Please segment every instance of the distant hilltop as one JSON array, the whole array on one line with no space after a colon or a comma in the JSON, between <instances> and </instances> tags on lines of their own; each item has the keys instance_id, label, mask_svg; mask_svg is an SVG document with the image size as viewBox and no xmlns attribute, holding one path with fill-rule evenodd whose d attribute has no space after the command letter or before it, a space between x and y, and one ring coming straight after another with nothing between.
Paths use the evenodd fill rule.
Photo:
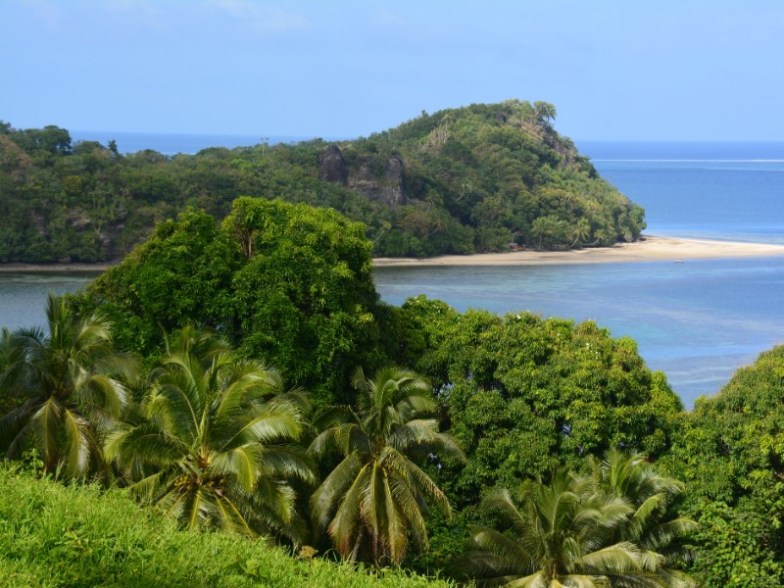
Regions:
<instances>
[{"instance_id":1,"label":"distant hilltop","mask_svg":"<svg viewBox=\"0 0 784 588\"><path fill-rule=\"evenodd\" d=\"M644 211L599 177L589 160L578 152L572 141L559 135L552 126L557 110L549 103L511 100L496 104L479 104L422 115L397 127L355 140L328 142L319 139L290 144L206 148L193 155L167 156L149 149L130 154L119 153L115 142L73 141L68 131L56 126L22 130L0 122L0 261L33 263L72 262L94 263L119 258L148 236L155 224L191 206L223 218L238 195L273 198L331 208L365 224L376 256L394 257L503 251L511 248L558 249L600 246L637 240L644 226Z\"/></svg>"}]
</instances>

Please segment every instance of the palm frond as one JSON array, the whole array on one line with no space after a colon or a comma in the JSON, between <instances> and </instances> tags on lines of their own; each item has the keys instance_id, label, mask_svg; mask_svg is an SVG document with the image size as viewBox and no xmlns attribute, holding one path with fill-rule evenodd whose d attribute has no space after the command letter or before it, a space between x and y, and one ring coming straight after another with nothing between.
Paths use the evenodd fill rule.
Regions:
<instances>
[{"instance_id":1,"label":"palm frond","mask_svg":"<svg viewBox=\"0 0 784 588\"><path fill-rule=\"evenodd\" d=\"M351 453L338 464L311 496L310 503L313 516L319 528L326 528L350 487L354 484L363 466L356 453Z\"/></svg>"},{"instance_id":2,"label":"palm frond","mask_svg":"<svg viewBox=\"0 0 784 588\"><path fill-rule=\"evenodd\" d=\"M532 571L532 563L527 553L516 541L493 529L485 527L473 527L470 532L475 544L482 552L491 556L482 562L482 566L488 570L492 570L496 574L505 576L527 574Z\"/></svg>"},{"instance_id":3,"label":"palm frond","mask_svg":"<svg viewBox=\"0 0 784 588\"><path fill-rule=\"evenodd\" d=\"M264 446L259 462L260 470L264 476L284 480L298 480L307 484L312 484L317 480L310 462L299 448L285 445Z\"/></svg>"},{"instance_id":4,"label":"palm frond","mask_svg":"<svg viewBox=\"0 0 784 588\"><path fill-rule=\"evenodd\" d=\"M104 445L104 453L107 459L115 461L123 467L129 467L134 462L140 462L157 468L170 466L189 454L190 448L177 438L167 434L158 427L156 423L146 422L133 427L120 426L107 435Z\"/></svg>"},{"instance_id":5,"label":"palm frond","mask_svg":"<svg viewBox=\"0 0 784 588\"><path fill-rule=\"evenodd\" d=\"M215 509L218 515L218 522L220 527L230 531L250 537L254 537L256 534L251 528L243 515L232 501L227 496L214 496Z\"/></svg>"},{"instance_id":6,"label":"palm frond","mask_svg":"<svg viewBox=\"0 0 784 588\"><path fill-rule=\"evenodd\" d=\"M30 419L39 407L39 404L33 400L27 400L21 405L13 409L8 413L0 417L0 452L5 453L6 457L14 459L21 456L21 449L24 445L23 432Z\"/></svg>"},{"instance_id":7,"label":"palm frond","mask_svg":"<svg viewBox=\"0 0 784 588\"><path fill-rule=\"evenodd\" d=\"M506 524L508 524L519 534L523 534L527 532L531 526L532 521L523 515L513 500L508 489L502 488L490 492L482 502L482 508L487 511L492 511L501 515Z\"/></svg>"},{"instance_id":8,"label":"palm frond","mask_svg":"<svg viewBox=\"0 0 784 588\"><path fill-rule=\"evenodd\" d=\"M678 517L658 524L646 529L644 534L638 539L641 546L647 549L655 549L659 551L667 548L675 541L679 538L697 529L699 525L691 519L684 517Z\"/></svg>"},{"instance_id":9,"label":"palm frond","mask_svg":"<svg viewBox=\"0 0 784 588\"><path fill-rule=\"evenodd\" d=\"M71 477L79 477L84 475L88 468L92 442L91 441L87 421L72 411L65 408L62 412L62 420L66 443L65 449L66 449L64 462L65 468Z\"/></svg>"},{"instance_id":10,"label":"palm frond","mask_svg":"<svg viewBox=\"0 0 784 588\"><path fill-rule=\"evenodd\" d=\"M185 494L185 499L183 503L183 512L181 517L177 517L182 521L184 529L198 529L208 516L209 512L209 505L205 498L205 492L201 487L197 487Z\"/></svg>"},{"instance_id":11,"label":"palm frond","mask_svg":"<svg viewBox=\"0 0 784 588\"><path fill-rule=\"evenodd\" d=\"M228 378L221 384L221 391L217 399L215 411L215 418L220 419L234 416L251 402L264 399L280 390L280 377L270 370L261 368L258 364L245 363L231 365L228 371Z\"/></svg>"},{"instance_id":12,"label":"palm frond","mask_svg":"<svg viewBox=\"0 0 784 588\"><path fill-rule=\"evenodd\" d=\"M383 504L385 508L385 516L386 524L384 530L385 542L389 547L389 557L393 563L398 564L404 559L408 544L408 535L411 531L419 543L424 545L426 538L423 521L416 506L411 504L413 496L406 496L407 489L394 478L390 479L384 472L383 479Z\"/></svg>"},{"instance_id":13,"label":"palm frond","mask_svg":"<svg viewBox=\"0 0 784 588\"><path fill-rule=\"evenodd\" d=\"M366 491L372 469L371 465L365 464L360 470L337 508L327 529L335 544L337 550L344 557L348 557L353 551L355 539L360 530L360 526L366 524L361 512L362 496Z\"/></svg>"},{"instance_id":14,"label":"palm frond","mask_svg":"<svg viewBox=\"0 0 784 588\"><path fill-rule=\"evenodd\" d=\"M642 553L637 546L629 542L621 542L592 552L584 555L574 562L577 569L599 575L622 574L633 572L646 572L655 571L657 563L648 557L644 557Z\"/></svg>"},{"instance_id":15,"label":"palm frond","mask_svg":"<svg viewBox=\"0 0 784 588\"><path fill-rule=\"evenodd\" d=\"M130 485L128 488L132 495L147 503L154 503L157 492L161 486L165 485L165 480L168 476L166 472L160 471L145 477Z\"/></svg>"},{"instance_id":16,"label":"palm frond","mask_svg":"<svg viewBox=\"0 0 784 588\"><path fill-rule=\"evenodd\" d=\"M43 458L46 469L50 472L54 471L60 459L60 453L59 434L63 409L56 399L50 397L40 407L30 419L31 432L35 437Z\"/></svg>"},{"instance_id":17,"label":"palm frond","mask_svg":"<svg viewBox=\"0 0 784 588\"><path fill-rule=\"evenodd\" d=\"M358 424L359 418L351 407L347 406L333 406L321 410L312 418L312 423L316 430L323 431L344 424L351 423Z\"/></svg>"},{"instance_id":18,"label":"palm frond","mask_svg":"<svg viewBox=\"0 0 784 588\"><path fill-rule=\"evenodd\" d=\"M311 443L308 449L308 452L320 458L325 456L334 450L338 451L341 455L346 456L354 452L364 455L370 454L371 450L371 444L370 440L361 427L357 424L352 423L348 423L343 425L333 427L326 430L319 434Z\"/></svg>"},{"instance_id":19,"label":"palm frond","mask_svg":"<svg viewBox=\"0 0 784 588\"><path fill-rule=\"evenodd\" d=\"M221 450L225 450L239 443L257 442L262 443L272 443L299 439L303 428L300 414L289 407L284 405L267 405L257 411L256 415L241 426L231 437L221 444Z\"/></svg>"},{"instance_id":20,"label":"palm frond","mask_svg":"<svg viewBox=\"0 0 784 588\"><path fill-rule=\"evenodd\" d=\"M219 476L228 476L237 481L247 492L253 492L259 473L259 464L263 454L263 448L258 444L247 444L214 454L210 468L211 472Z\"/></svg>"},{"instance_id":21,"label":"palm frond","mask_svg":"<svg viewBox=\"0 0 784 588\"><path fill-rule=\"evenodd\" d=\"M414 463L391 447L387 447L381 453L380 460L389 470L395 473L398 478L405 482L410 491L415 491L415 497L435 502L448 518L451 517L451 507L447 497L429 476Z\"/></svg>"},{"instance_id":22,"label":"palm frond","mask_svg":"<svg viewBox=\"0 0 784 588\"><path fill-rule=\"evenodd\" d=\"M83 381L76 386L74 392L74 402L87 413L93 416L93 420L101 419L100 425L108 426L111 421L122 416L130 402L131 394L127 387L121 382L103 374L87 374Z\"/></svg>"}]
</instances>

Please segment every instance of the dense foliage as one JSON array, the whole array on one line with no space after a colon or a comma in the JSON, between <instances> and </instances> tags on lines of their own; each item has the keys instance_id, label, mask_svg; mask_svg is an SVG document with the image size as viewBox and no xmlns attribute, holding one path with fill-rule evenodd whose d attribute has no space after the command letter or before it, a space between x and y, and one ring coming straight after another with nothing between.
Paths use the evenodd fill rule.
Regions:
<instances>
[{"instance_id":1,"label":"dense foliage","mask_svg":"<svg viewBox=\"0 0 784 588\"><path fill-rule=\"evenodd\" d=\"M693 568L707 586L746 588L763 585L776 586L784 585L784 345L760 355L753 365L739 370L718 395L698 400L693 412L683 416L672 452L667 459L673 472L687 483L687 508L701 525L697 540L701 543Z\"/></svg>"},{"instance_id":2,"label":"dense foliage","mask_svg":"<svg viewBox=\"0 0 784 588\"><path fill-rule=\"evenodd\" d=\"M658 588L662 586L685 588L695 586L691 579L671 566L682 564L686 551L678 543L678 538L696 526L690 519L667 519L667 505L683 488L679 482L659 475L654 468L635 455L629 456L613 450L602 464L595 462L591 475L578 475L562 469L556 470L547 484L540 480L526 480L514 494L506 489L493 491L484 500L484 508L494 514L495 528L479 526L472 530L474 547L463 564L475 576L516 586L537 587L577 586L588 588L603 586Z\"/></svg>"},{"instance_id":3,"label":"dense foliage","mask_svg":"<svg viewBox=\"0 0 784 588\"><path fill-rule=\"evenodd\" d=\"M264 144L234 149L210 148L193 155L165 156L150 149L123 156L112 141L108 146L92 141L73 143L67 130L55 126L22 130L0 122L0 262L98 261L119 258L150 234L155 224L191 206L221 218L230 212L232 200L241 195L330 207L365 225L375 255L413 256L505 250L510 243L539 248L561 248L610 244L637 239L644 225L643 212L603 180L569 140L560 136L551 126L556 112L550 104L511 101L490 105L478 105L426 114L398 127L360 139L329 144L321 140L271 146Z\"/></svg>"},{"instance_id":4,"label":"dense foliage","mask_svg":"<svg viewBox=\"0 0 784 588\"><path fill-rule=\"evenodd\" d=\"M154 236L75 299L49 301L47 329L22 329L0 335L0 448L7 458L40 460L41 471L63 478L96 479L107 485L128 486L147 503L188 527L230 530L287 544L308 556L316 552L383 565L395 563L427 572L453 573L473 561L475 576L530 578L530 583L689 586L684 569L702 586L746 587L784 583L784 346L762 355L754 366L740 370L718 396L700 400L691 414L685 411L661 374L648 371L631 339L616 339L591 322L579 324L522 313L501 317L482 311L458 312L442 302L417 296L398 309L379 303L370 274L371 246L358 226L333 211L271 200L240 198L221 224L208 213L189 211L159 226ZM20 561L32 561L15 546L0 562L27 583L64 585L93 577L71 555L71 546L95 565L105 565L102 539L86 540L80 522L56 545L48 535L42 546L61 559L69 579L50 580ZM256 556L242 556L239 566L213 573L200 560L189 567L222 576L241 586L262 579ZM0 539L13 543L29 525L0 518ZM120 556L136 567L136 553ZM526 557L505 558L519 548Z\"/></svg>"},{"instance_id":5,"label":"dense foliage","mask_svg":"<svg viewBox=\"0 0 784 588\"><path fill-rule=\"evenodd\" d=\"M357 409L347 407L327 411L315 421L323 430L311 444L309 451L325 462L331 451L339 454L341 459L311 496L313 515L319 529L326 529L343 557L353 560L362 559L372 561L378 565L399 564L404 560L409 543L420 549L427 547L426 511L428 503L435 504L448 514L452 511L447 497L417 463L424 454L430 459L448 459L463 460L462 452L450 436L440 433L437 420L432 417L437 407L428 382L413 372L387 368L379 372L374 379L366 378L361 368L354 377L354 387L358 390Z\"/></svg>"},{"instance_id":6,"label":"dense foliage","mask_svg":"<svg viewBox=\"0 0 784 588\"><path fill-rule=\"evenodd\" d=\"M579 466L587 455L601 455L612 447L644 452L655 458L669 448L671 421L683 408L661 374L651 374L638 354L635 343L628 338L612 339L607 331L590 322L577 325L562 319L543 319L530 313L510 314L502 318L485 311L470 310L461 315L443 302L420 297L407 300L400 311L404 361L431 378L448 415L449 429L470 457L466 467L443 476L457 504L476 504L483 489L497 483L508 486L525 476L546 473L558 465Z\"/></svg>"},{"instance_id":7,"label":"dense foliage","mask_svg":"<svg viewBox=\"0 0 784 588\"><path fill-rule=\"evenodd\" d=\"M374 365L378 326L373 314L379 301L371 276L370 244L364 239L361 226L346 220L334 211L259 199L239 198L220 227L208 213L191 211L181 215L178 221L161 222L153 236L127 256L120 265L103 274L88 289L79 304L86 309L100 307L114 322L117 345L147 355L161 352L164 334L193 322L216 329L238 347L241 355L261 358L281 370L284 380L312 390L320 403L349 400L341 395L356 365Z\"/></svg>"}]
</instances>

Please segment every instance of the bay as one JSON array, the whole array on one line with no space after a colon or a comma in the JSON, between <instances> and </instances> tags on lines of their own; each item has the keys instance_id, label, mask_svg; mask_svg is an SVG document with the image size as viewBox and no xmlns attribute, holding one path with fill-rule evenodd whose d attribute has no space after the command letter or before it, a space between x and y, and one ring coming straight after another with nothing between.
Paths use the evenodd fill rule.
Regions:
<instances>
[{"instance_id":1,"label":"bay","mask_svg":"<svg viewBox=\"0 0 784 588\"><path fill-rule=\"evenodd\" d=\"M783 258L704 260L675 263L670 262L545 266L398 268L391 267L377 268L375 274L377 287L383 299L393 304L400 304L408 297L420 294L444 300L457 309L480 308L501 314L528 311L546 317L564 317L579 322L591 320L608 329L613 336L627 336L636 339L640 353L651 369L663 371L687 407L691 407L698 396L718 392L736 369L753 361L759 353L784 341L784 262Z\"/></svg>"},{"instance_id":2,"label":"bay","mask_svg":"<svg viewBox=\"0 0 784 588\"><path fill-rule=\"evenodd\" d=\"M717 393L739 367L752 363L759 353L784 342L784 257L693 261L532 267L379 268L374 275L383 299L398 305L409 296L421 294L446 301L458 309L483 308L500 314L528 310L545 317L556 316L578 321L593 320L616 336L628 336L636 339L641 355L652 369L663 371L688 408L699 395ZM578 142L578 147L590 157L599 174L645 209L649 234L665 236L784 244L784 143L718 143Z\"/></svg>"},{"instance_id":3,"label":"bay","mask_svg":"<svg viewBox=\"0 0 784 588\"><path fill-rule=\"evenodd\" d=\"M470 307L501 313L529 310L543 316L558 316L578 321L593 320L616 336L629 336L637 340L640 353L651 368L663 371L688 408L699 395L717 393L736 369L753 361L759 353L784 341L784 258L748 258L698 261L526 267L377 268L374 276L383 300L397 305L419 293L444 300L462 311ZM645 209L649 234L729 240L784 243L784 143L706 143L578 142L579 148L590 156L599 173ZM64 293L85 286L91 275L0 274L0 324L13 328L43 324L46 292ZM123 147L115 132L83 138L105 142L115 137L122 152L151 148L166 154L191 153L210 146L236 147L260 142L250 137L190 136L137 134Z\"/></svg>"},{"instance_id":4,"label":"bay","mask_svg":"<svg viewBox=\"0 0 784 588\"><path fill-rule=\"evenodd\" d=\"M6 327L11 330L44 325L45 321L45 305L47 296L50 292L60 295L77 291L82 288L98 274L96 273L0 273L0 327Z\"/></svg>"}]
</instances>

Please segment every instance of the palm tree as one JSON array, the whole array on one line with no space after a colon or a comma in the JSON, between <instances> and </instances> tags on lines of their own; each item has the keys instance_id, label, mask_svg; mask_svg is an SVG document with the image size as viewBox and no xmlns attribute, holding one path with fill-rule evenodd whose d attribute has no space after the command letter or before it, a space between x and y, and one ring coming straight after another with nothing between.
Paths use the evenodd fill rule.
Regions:
<instances>
[{"instance_id":1,"label":"palm tree","mask_svg":"<svg viewBox=\"0 0 784 588\"><path fill-rule=\"evenodd\" d=\"M151 374L151 382L141 404L139 422L116 430L107 440L105 451L134 480L133 491L174 517L186 528L215 527L233 530L251 536L258 534L280 534L296 541L304 535L304 525L294 509L296 494L291 483L296 480L311 482L314 475L303 459L290 445L302 432L302 396L295 392L283 393L279 374L256 361L238 361L224 342L187 326L168 348L169 352Z\"/></svg>"},{"instance_id":2,"label":"palm tree","mask_svg":"<svg viewBox=\"0 0 784 588\"><path fill-rule=\"evenodd\" d=\"M357 412L347 407L326 412L319 421L327 427L311 442L310 451L322 460L334 449L343 458L317 489L310 500L317 529L327 531L339 553L349 560L371 560L377 566L402 562L410 542L421 548L427 544L427 536L424 517L428 500L451 514L448 499L429 476L416 463L439 454L446 458L463 459L463 454L452 438L439 432L437 419L428 418L436 409L429 384L415 373L397 368L387 368L379 371L374 379L367 379L360 368L352 381L359 394Z\"/></svg>"},{"instance_id":3,"label":"palm tree","mask_svg":"<svg viewBox=\"0 0 784 588\"><path fill-rule=\"evenodd\" d=\"M497 517L499 529L480 526L472 531L476 550L468 554L467 561L475 575L491 584L528 588L631 586L640 587L689 586L685 580L681 583L660 569L664 559L660 554L643 549L630 540L615 541L616 528L625 524L633 509L624 499L599 492L593 479L562 470L555 473L550 483L546 485L539 480L524 482L519 502L513 499L508 490L499 490L489 495L484 502L485 508Z\"/></svg>"},{"instance_id":4,"label":"palm tree","mask_svg":"<svg viewBox=\"0 0 784 588\"><path fill-rule=\"evenodd\" d=\"M577 222L572 229L571 235L575 238L571 246L573 249L578 243L582 244L590 237L591 231L590 223L586 217L581 217Z\"/></svg>"},{"instance_id":5,"label":"palm tree","mask_svg":"<svg viewBox=\"0 0 784 588\"><path fill-rule=\"evenodd\" d=\"M684 490L684 483L660 474L652 464L648 463L643 455L637 453L627 454L618 450L609 450L602 461L591 459L595 481L609 493L627 501L633 509L626 523L618 528L617 536L619 540L632 541L643 550L665 556L660 570L662 574L672 574L675 586L678 580L686 581L685 577L672 567L689 561L691 554L679 539L698 527L695 522L685 517L671 516L670 508L675 500Z\"/></svg>"},{"instance_id":6,"label":"palm tree","mask_svg":"<svg viewBox=\"0 0 784 588\"><path fill-rule=\"evenodd\" d=\"M7 331L2 336L3 371L0 375L0 391L9 403L15 405L0 421L0 448L10 458L18 458L26 449L34 448L40 453L46 473L59 472L68 477L81 477L94 470L101 463L100 438L119 420L130 401L130 393L121 380L136 377L138 364L130 357L116 353L112 347L110 323L97 312L83 318L74 313L63 298L50 294L47 300L47 329L39 328L18 329L9 335Z\"/></svg>"}]
</instances>

